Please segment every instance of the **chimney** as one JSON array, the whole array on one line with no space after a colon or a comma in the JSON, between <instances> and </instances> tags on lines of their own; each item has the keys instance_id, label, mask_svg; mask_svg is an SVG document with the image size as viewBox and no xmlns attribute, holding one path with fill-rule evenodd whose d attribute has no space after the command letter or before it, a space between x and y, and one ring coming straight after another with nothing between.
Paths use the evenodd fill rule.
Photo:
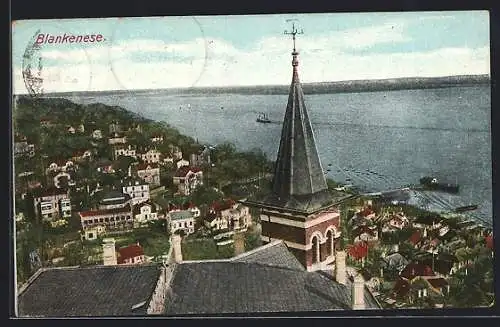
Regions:
<instances>
[{"instance_id":1,"label":"chimney","mask_svg":"<svg viewBox=\"0 0 500 327\"><path fill-rule=\"evenodd\" d=\"M115 240L112 238L107 238L103 240L103 264L106 265L117 265L117 258L115 244Z\"/></svg>"},{"instance_id":2,"label":"chimney","mask_svg":"<svg viewBox=\"0 0 500 327\"><path fill-rule=\"evenodd\" d=\"M245 236L244 232L235 232L233 237L234 241L234 256L237 256L245 252Z\"/></svg>"},{"instance_id":3,"label":"chimney","mask_svg":"<svg viewBox=\"0 0 500 327\"><path fill-rule=\"evenodd\" d=\"M352 294L351 298L352 302L352 309L355 310L364 310L365 308L364 296L365 282L363 278L360 274L357 274L354 278L354 280L352 284Z\"/></svg>"},{"instance_id":4,"label":"chimney","mask_svg":"<svg viewBox=\"0 0 500 327\"><path fill-rule=\"evenodd\" d=\"M341 250L343 251L337 251L336 254L335 263L336 281L341 284L346 285L346 278L347 280L346 273L346 255L345 251Z\"/></svg>"},{"instance_id":5,"label":"chimney","mask_svg":"<svg viewBox=\"0 0 500 327\"><path fill-rule=\"evenodd\" d=\"M182 252L181 242L182 240L181 236L177 234L173 234L172 237L172 242L174 258L175 263L179 263L183 261Z\"/></svg>"}]
</instances>

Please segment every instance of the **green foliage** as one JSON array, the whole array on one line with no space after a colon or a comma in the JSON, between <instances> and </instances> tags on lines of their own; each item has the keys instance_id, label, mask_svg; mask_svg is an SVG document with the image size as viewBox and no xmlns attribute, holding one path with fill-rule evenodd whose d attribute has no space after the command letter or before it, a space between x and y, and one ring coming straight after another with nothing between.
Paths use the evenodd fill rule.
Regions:
<instances>
[{"instance_id":1,"label":"green foliage","mask_svg":"<svg viewBox=\"0 0 500 327\"><path fill-rule=\"evenodd\" d=\"M214 201L218 201L223 199L223 195L222 193L215 190L214 188L201 185L191 194L191 199L193 203L197 206L205 205L209 205L213 203Z\"/></svg>"}]
</instances>

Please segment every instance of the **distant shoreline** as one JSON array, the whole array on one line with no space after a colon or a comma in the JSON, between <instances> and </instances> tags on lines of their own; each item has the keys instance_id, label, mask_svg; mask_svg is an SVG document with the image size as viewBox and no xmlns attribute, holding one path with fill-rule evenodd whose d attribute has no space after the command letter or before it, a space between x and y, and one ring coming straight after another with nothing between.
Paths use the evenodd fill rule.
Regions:
<instances>
[{"instance_id":1,"label":"distant shoreline","mask_svg":"<svg viewBox=\"0 0 500 327\"><path fill-rule=\"evenodd\" d=\"M358 80L327 82L302 83L303 93L310 94L346 93L369 92L390 91L414 89L431 89L452 87L486 85L490 84L490 75L458 75L456 76L434 77L417 77L365 80ZM161 92L173 94L239 94L270 95L289 94L289 85L262 85L260 86L238 86L175 88L153 89L122 90L94 91L54 92L44 94L44 97L82 95L80 94L92 95L98 95L125 94L131 92L138 94L144 93ZM15 94L18 95L28 95L26 94Z\"/></svg>"}]
</instances>

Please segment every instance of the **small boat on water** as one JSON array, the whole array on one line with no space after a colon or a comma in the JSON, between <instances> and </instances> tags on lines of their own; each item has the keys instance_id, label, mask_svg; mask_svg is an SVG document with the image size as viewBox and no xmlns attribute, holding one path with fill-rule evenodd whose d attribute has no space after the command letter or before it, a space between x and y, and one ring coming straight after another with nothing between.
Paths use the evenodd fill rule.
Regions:
<instances>
[{"instance_id":1,"label":"small boat on water","mask_svg":"<svg viewBox=\"0 0 500 327\"><path fill-rule=\"evenodd\" d=\"M269 119L265 113L260 113L258 116L256 121L259 123L271 123L271 119L270 121Z\"/></svg>"},{"instance_id":2,"label":"small boat on water","mask_svg":"<svg viewBox=\"0 0 500 327\"><path fill-rule=\"evenodd\" d=\"M437 180L437 178L429 176L426 176L420 179L420 183L423 187L424 189L434 191L440 191L455 194L459 192L459 185L457 184L441 183Z\"/></svg>"},{"instance_id":3,"label":"small boat on water","mask_svg":"<svg viewBox=\"0 0 500 327\"><path fill-rule=\"evenodd\" d=\"M454 212L459 212L472 211L477 209L478 207L478 205L465 205L467 206L463 206L455 208Z\"/></svg>"}]
</instances>

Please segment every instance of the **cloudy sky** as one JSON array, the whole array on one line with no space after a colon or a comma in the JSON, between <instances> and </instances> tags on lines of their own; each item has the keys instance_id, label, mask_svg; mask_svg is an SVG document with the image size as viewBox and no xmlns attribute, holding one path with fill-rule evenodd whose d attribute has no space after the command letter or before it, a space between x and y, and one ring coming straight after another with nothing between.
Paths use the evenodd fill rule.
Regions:
<instances>
[{"instance_id":1,"label":"cloudy sky","mask_svg":"<svg viewBox=\"0 0 500 327\"><path fill-rule=\"evenodd\" d=\"M297 48L300 53L300 74L302 82L314 82L420 76L442 76L468 74L489 74L489 17L487 11L449 12L352 13L289 15L222 16L124 18L16 21L12 25L13 82L15 93L27 93L22 76L23 54L37 32L53 35L71 34L75 35L102 34L105 40L100 43L64 44L45 44L32 56L41 57L44 92L164 88L174 87L289 84L291 77L291 38L282 33L291 26L287 19L298 19L298 25L305 32L297 39Z\"/></svg>"}]
</instances>

